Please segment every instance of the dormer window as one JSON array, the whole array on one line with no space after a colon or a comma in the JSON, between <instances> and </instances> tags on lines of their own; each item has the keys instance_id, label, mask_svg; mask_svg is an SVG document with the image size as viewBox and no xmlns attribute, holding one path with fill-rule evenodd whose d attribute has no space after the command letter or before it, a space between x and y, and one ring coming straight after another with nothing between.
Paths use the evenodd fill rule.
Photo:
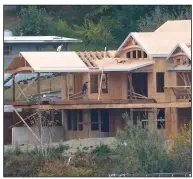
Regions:
<instances>
[{"instance_id":1,"label":"dormer window","mask_svg":"<svg viewBox=\"0 0 193 179\"><path fill-rule=\"evenodd\" d=\"M128 52L127 54L127 58L131 58L131 52Z\"/></svg>"},{"instance_id":2,"label":"dormer window","mask_svg":"<svg viewBox=\"0 0 193 179\"><path fill-rule=\"evenodd\" d=\"M128 57L126 58L132 59L145 58L147 58L147 54L144 52L140 50L135 50L133 51L127 52L126 56Z\"/></svg>"},{"instance_id":3,"label":"dormer window","mask_svg":"<svg viewBox=\"0 0 193 179\"><path fill-rule=\"evenodd\" d=\"M133 51L133 58L136 58L136 51Z\"/></svg>"},{"instance_id":4,"label":"dormer window","mask_svg":"<svg viewBox=\"0 0 193 179\"><path fill-rule=\"evenodd\" d=\"M137 51L138 55L138 58L142 58L142 52L141 51Z\"/></svg>"},{"instance_id":5,"label":"dormer window","mask_svg":"<svg viewBox=\"0 0 193 179\"><path fill-rule=\"evenodd\" d=\"M144 58L147 58L147 54L144 52L143 51L144 55Z\"/></svg>"}]
</instances>

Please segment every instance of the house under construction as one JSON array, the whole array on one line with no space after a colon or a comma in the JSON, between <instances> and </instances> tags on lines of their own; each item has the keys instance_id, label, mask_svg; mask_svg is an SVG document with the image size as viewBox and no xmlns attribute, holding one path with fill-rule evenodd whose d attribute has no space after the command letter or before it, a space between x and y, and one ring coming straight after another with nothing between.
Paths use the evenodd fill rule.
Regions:
<instances>
[{"instance_id":1,"label":"house under construction","mask_svg":"<svg viewBox=\"0 0 193 179\"><path fill-rule=\"evenodd\" d=\"M13 106L17 115L19 115L16 108L44 110L56 110L61 112L60 118L64 131L64 140L94 137L102 137L115 136L118 128L123 128L125 124L122 116L124 112L128 112L130 118L135 123L139 120L142 126L147 125L150 120L157 126L158 130L163 127L168 138L175 135L183 125L191 120L191 83L192 79L191 72L191 20L178 20L176 21L168 21L153 32L133 32L129 34L117 50L113 51L109 50L100 52L96 51L92 51L76 52L72 51L68 52L20 52L19 56L15 56L6 70L6 73L13 74L13 80L15 74L37 73L37 78L35 79L23 89L15 82L13 84ZM54 87L58 87L58 98L46 99L51 94L46 94L47 87L42 86L42 80L39 79L40 73L51 73L58 74L60 83ZM37 101L29 102L28 88L34 88L38 97ZM88 81L88 99L82 99L82 85ZM20 89L21 93L18 98L15 94L15 89L16 85ZM20 116L21 120L25 122L22 116Z\"/></svg>"}]
</instances>

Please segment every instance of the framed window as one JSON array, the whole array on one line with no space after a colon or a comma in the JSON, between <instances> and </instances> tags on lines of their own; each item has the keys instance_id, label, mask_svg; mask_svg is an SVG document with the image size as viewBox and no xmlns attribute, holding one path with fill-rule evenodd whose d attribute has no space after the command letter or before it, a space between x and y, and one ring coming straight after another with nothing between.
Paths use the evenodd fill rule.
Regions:
<instances>
[{"instance_id":1,"label":"framed window","mask_svg":"<svg viewBox=\"0 0 193 179\"><path fill-rule=\"evenodd\" d=\"M158 93L163 92L164 92L164 72L157 72L156 75L156 84L157 92L160 92Z\"/></svg>"},{"instance_id":2,"label":"framed window","mask_svg":"<svg viewBox=\"0 0 193 179\"><path fill-rule=\"evenodd\" d=\"M136 51L133 51L133 58L136 58Z\"/></svg>"},{"instance_id":3,"label":"framed window","mask_svg":"<svg viewBox=\"0 0 193 179\"><path fill-rule=\"evenodd\" d=\"M78 122L78 130L81 131L83 130L83 114L81 110L79 110L77 114Z\"/></svg>"},{"instance_id":4,"label":"framed window","mask_svg":"<svg viewBox=\"0 0 193 179\"><path fill-rule=\"evenodd\" d=\"M4 55L7 56L12 55L12 46L6 45L4 45Z\"/></svg>"},{"instance_id":5,"label":"framed window","mask_svg":"<svg viewBox=\"0 0 193 179\"><path fill-rule=\"evenodd\" d=\"M99 130L99 123L98 114L98 110L93 109L92 111L91 109L91 129L92 131L96 131Z\"/></svg>"},{"instance_id":6,"label":"framed window","mask_svg":"<svg viewBox=\"0 0 193 179\"><path fill-rule=\"evenodd\" d=\"M131 58L131 52L128 52L127 54L127 58Z\"/></svg>"},{"instance_id":7,"label":"framed window","mask_svg":"<svg viewBox=\"0 0 193 179\"><path fill-rule=\"evenodd\" d=\"M141 58L142 56L142 52L138 50L137 53L138 54L138 58Z\"/></svg>"},{"instance_id":8,"label":"framed window","mask_svg":"<svg viewBox=\"0 0 193 179\"><path fill-rule=\"evenodd\" d=\"M90 85L91 91L91 93L98 93L98 74L91 74L90 79L90 84L91 86Z\"/></svg>"},{"instance_id":9,"label":"framed window","mask_svg":"<svg viewBox=\"0 0 193 179\"><path fill-rule=\"evenodd\" d=\"M106 72L104 75L103 73L102 80L101 89L103 93L108 93L108 75Z\"/></svg>"},{"instance_id":10,"label":"framed window","mask_svg":"<svg viewBox=\"0 0 193 179\"><path fill-rule=\"evenodd\" d=\"M72 125L71 120L72 122L71 117L71 112L72 111L68 110L67 115L67 128L68 130L72 130Z\"/></svg>"},{"instance_id":11,"label":"framed window","mask_svg":"<svg viewBox=\"0 0 193 179\"><path fill-rule=\"evenodd\" d=\"M36 51L41 51L41 47L37 46L36 47Z\"/></svg>"},{"instance_id":12,"label":"framed window","mask_svg":"<svg viewBox=\"0 0 193 179\"><path fill-rule=\"evenodd\" d=\"M76 111L72 110L74 111L69 110L68 112L67 127L67 128L70 132L71 130L76 131L82 131L83 129L83 116L82 111L78 110L79 111Z\"/></svg>"},{"instance_id":13,"label":"framed window","mask_svg":"<svg viewBox=\"0 0 193 179\"><path fill-rule=\"evenodd\" d=\"M157 115L157 128L160 129L165 129L165 109L159 109L159 111Z\"/></svg>"}]
</instances>

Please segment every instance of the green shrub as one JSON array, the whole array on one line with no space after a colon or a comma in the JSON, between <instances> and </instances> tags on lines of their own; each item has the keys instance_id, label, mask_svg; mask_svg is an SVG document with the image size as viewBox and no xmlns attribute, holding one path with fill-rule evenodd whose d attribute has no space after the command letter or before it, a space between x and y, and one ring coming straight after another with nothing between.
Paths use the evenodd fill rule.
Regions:
<instances>
[{"instance_id":1,"label":"green shrub","mask_svg":"<svg viewBox=\"0 0 193 179\"><path fill-rule=\"evenodd\" d=\"M175 172L191 172L192 168L192 136L191 123L186 125L181 130L174 139L172 146L169 149L169 155L173 163L173 165Z\"/></svg>"},{"instance_id":2,"label":"green shrub","mask_svg":"<svg viewBox=\"0 0 193 179\"><path fill-rule=\"evenodd\" d=\"M37 157L33 158L26 155L22 155L18 156L9 156L11 157L5 156L4 159L4 177L33 177L37 176L37 174L39 170L43 165L43 161L42 159Z\"/></svg>"},{"instance_id":3,"label":"green shrub","mask_svg":"<svg viewBox=\"0 0 193 179\"><path fill-rule=\"evenodd\" d=\"M115 152L117 159L117 166L118 172L138 174L159 173L169 172L167 173L173 172L171 160L169 159L168 152L168 147L165 137L164 139L163 131L157 132L157 128L149 122L148 127L143 129L140 124L134 125L132 121L126 118L127 122L126 121L126 126L124 131L119 131L117 135L117 146Z\"/></svg>"},{"instance_id":4,"label":"green shrub","mask_svg":"<svg viewBox=\"0 0 193 179\"><path fill-rule=\"evenodd\" d=\"M64 163L58 161L54 162L50 162L52 163L46 162L45 165L41 171L40 169L38 176L43 177L57 177L62 176L69 177L67 176L76 177L80 177L84 176L87 177L91 176L95 176L95 172L93 170L89 169L81 168L77 168L72 166L68 166L64 165Z\"/></svg>"},{"instance_id":5,"label":"green shrub","mask_svg":"<svg viewBox=\"0 0 193 179\"><path fill-rule=\"evenodd\" d=\"M102 157L108 155L112 152L107 145L101 145L100 147L98 146L94 149L91 151L91 154L97 157Z\"/></svg>"}]
</instances>

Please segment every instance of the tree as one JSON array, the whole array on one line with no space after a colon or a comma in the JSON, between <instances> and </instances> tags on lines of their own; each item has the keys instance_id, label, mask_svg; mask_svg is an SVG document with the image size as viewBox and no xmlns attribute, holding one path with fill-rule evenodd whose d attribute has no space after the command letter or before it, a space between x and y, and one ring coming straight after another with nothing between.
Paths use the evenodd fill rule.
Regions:
<instances>
[{"instance_id":1,"label":"tree","mask_svg":"<svg viewBox=\"0 0 193 179\"><path fill-rule=\"evenodd\" d=\"M150 15L147 14L143 17L142 17L137 21L138 27L137 27L139 31L148 32L152 32L154 31L163 24L167 21L170 20L178 20L191 19L191 7L187 6L181 6L173 7L173 10L172 8L171 12L167 9L170 7L161 7L159 6L155 8L155 10L150 13Z\"/></svg>"},{"instance_id":2,"label":"tree","mask_svg":"<svg viewBox=\"0 0 193 179\"><path fill-rule=\"evenodd\" d=\"M114 39L110 31L110 27L113 22L109 17L105 17L107 18L101 18L99 22L97 23L95 23L91 20L86 18L84 22L83 26L74 25L74 30L76 35L83 38L87 44L94 43L96 44L97 43L104 46L109 42L113 42Z\"/></svg>"},{"instance_id":3,"label":"tree","mask_svg":"<svg viewBox=\"0 0 193 179\"><path fill-rule=\"evenodd\" d=\"M19 14L21 20L19 25L16 29L15 34L17 35L21 35L22 32L22 35L31 36L49 35L49 33L52 27L52 19L46 11L44 8L39 9L35 6L29 6L26 8L22 8Z\"/></svg>"}]
</instances>

